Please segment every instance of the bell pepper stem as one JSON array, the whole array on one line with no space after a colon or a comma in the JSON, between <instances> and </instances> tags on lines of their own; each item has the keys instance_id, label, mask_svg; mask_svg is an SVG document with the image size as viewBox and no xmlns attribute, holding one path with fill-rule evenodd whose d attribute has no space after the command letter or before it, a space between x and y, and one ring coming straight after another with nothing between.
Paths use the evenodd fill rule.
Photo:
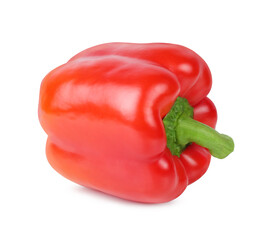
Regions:
<instances>
[{"instance_id":1,"label":"bell pepper stem","mask_svg":"<svg viewBox=\"0 0 274 240\"><path fill-rule=\"evenodd\" d=\"M189 117L182 116L178 119L176 128L177 142L181 145L186 145L193 142L203 147L207 148L214 157L222 159L229 155L234 149L234 143L231 137L219 133L214 129L208 126Z\"/></svg>"},{"instance_id":2,"label":"bell pepper stem","mask_svg":"<svg viewBox=\"0 0 274 240\"><path fill-rule=\"evenodd\" d=\"M194 113L193 108L188 102L186 98L177 97L176 101L169 112L163 120L164 125L166 132L167 142L167 146L173 155L180 157L181 154L189 144L193 143L193 142L203 147L207 148L214 157L222 159L229 155L234 149L234 143L231 137L219 133L212 128L204 124L193 119Z\"/></svg>"}]
</instances>

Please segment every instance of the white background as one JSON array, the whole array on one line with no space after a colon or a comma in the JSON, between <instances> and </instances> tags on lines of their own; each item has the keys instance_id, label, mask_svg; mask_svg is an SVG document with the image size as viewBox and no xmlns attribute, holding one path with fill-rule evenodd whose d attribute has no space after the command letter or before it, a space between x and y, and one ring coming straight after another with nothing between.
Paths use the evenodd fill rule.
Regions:
<instances>
[{"instance_id":1,"label":"white background","mask_svg":"<svg viewBox=\"0 0 274 240\"><path fill-rule=\"evenodd\" d=\"M119 0L111 1L26 1L0 1L0 110L1 114L0 135L1 145L0 185L0 239L137 239L274 239L274 198L273 115L274 39L273 35L274 15L273 1L216 1L159 1L123 1ZM217 130L232 136L235 141L235 152L224 160L212 159L209 170L199 181L188 187L180 197L170 203L153 205L133 203L80 187L57 174L49 165L45 156L46 135L39 124L37 112L40 83L44 76L52 69L65 62L75 54L84 49L98 44L113 41L136 42L169 42L183 45L192 49L205 59L211 69L213 77L213 86L209 96L215 103L218 110L218 119Z\"/></svg>"}]
</instances>

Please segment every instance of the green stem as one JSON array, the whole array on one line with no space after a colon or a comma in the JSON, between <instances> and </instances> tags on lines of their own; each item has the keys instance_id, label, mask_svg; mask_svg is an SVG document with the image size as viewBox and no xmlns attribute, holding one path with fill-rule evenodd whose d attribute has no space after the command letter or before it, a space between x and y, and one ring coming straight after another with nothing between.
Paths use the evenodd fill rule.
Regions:
<instances>
[{"instance_id":1,"label":"green stem","mask_svg":"<svg viewBox=\"0 0 274 240\"><path fill-rule=\"evenodd\" d=\"M179 157L182 152L189 144L194 142L199 145L208 149L213 156L217 158L224 158L230 154L234 149L234 144L233 140L229 136L219 133L212 128L204 124L193 119L193 109L185 98L178 97L169 113L165 117L163 120L164 126L166 131L167 145L173 155L175 155Z\"/></svg>"},{"instance_id":2,"label":"green stem","mask_svg":"<svg viewBox=\"0 0 274 240\"><path fill-rule=\"evenodd\" d=\"M179 117L176 128L177 139L177 143L181 145L186 145L189 143L194 142L199 145L203 147L207 148L214 157L222 159L229 155L234 149L234 143L231 137L223 134L218 133L217 131L210 127L206 125L191 118L183 117Z\"/></svg>"}]
</instances>

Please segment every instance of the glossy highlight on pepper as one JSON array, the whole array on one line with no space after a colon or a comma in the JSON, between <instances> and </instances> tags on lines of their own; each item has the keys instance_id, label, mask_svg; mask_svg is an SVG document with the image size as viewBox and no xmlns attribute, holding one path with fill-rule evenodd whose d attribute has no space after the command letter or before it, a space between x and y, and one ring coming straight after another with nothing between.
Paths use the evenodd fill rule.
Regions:
<instances>
[{"instance_id":1,"label":"glossy highlight on pepper","mask_svg":"<svg viewBox=\"0 0 274 240\"><path fill-rule=\"evenodd\" d=\"M38 111L40 123L48 136L46 150L48 161L54 169L65 177L81 185L101 191L122 198L134 201L152 203L166 202L174 199L180 195L188 185L200 178L206 171L210 163L211 153L218 157L223 158L233 151L234 145L233 140L228 136L219 134L214 130L217 119L217 113L214 104L206 97L210 90L212 84L210 71L204 60L191 50L179 45L163 43L137 44L129 43L109 43L92 47L83 51L71 58L68 62L53 70L44 78L41 85ZM192 113L185 118L183 112L179 114L177 120L170 125L174 124L175 128L169 136L165 128L168 117L178 101L182 101L191 108ZM181 150L175 154L169 146L170 135L174 143L180 145Z\"/></svg>"}]
</instances>

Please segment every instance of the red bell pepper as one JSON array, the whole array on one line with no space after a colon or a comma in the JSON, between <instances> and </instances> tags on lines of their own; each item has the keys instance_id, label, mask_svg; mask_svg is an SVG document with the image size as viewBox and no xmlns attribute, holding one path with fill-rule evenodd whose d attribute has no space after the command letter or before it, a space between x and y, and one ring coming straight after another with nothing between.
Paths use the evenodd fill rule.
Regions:
<instances>
[{"instance_id":1,"label":"red bell pepper","mask_svg":"<svg viewBox=\"0 0 274 240\"><path fill-rule=\"evenodd\" d=\"M195 52L182 46L162 43L143 44L121 43L110 43L96 46L79 53L67 62L49 73L42 81L40 92L39 107L39 120L48 137L46 148L47 158L52 167L65 177L81 185L123 198L134 201L156 203L169 201L179 196L187 186L202 176L209 166L211 155L219 158L223 158L233 151L234 145L233 141L230 137L220 134L214 130L217 118L217 114L214 104L206 97L211 87L211 75L208 66Z\"/></svg>"}]
</instances>

